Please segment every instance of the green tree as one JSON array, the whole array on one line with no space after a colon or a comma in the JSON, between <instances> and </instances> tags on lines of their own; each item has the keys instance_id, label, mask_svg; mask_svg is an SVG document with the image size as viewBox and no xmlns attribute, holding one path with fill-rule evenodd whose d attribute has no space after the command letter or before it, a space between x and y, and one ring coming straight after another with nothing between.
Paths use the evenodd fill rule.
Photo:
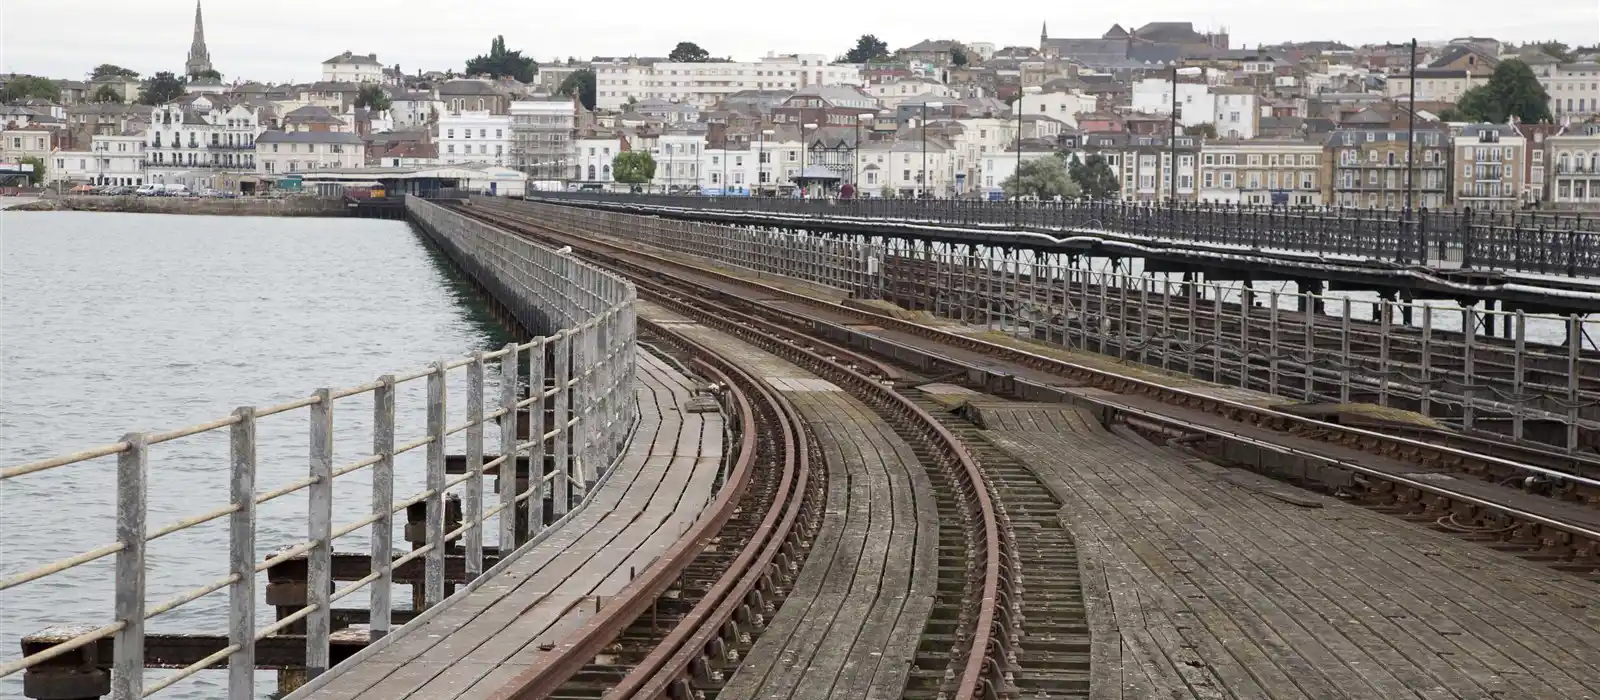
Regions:
<instances>
[{"instance_id":1,"label":"green tree","mask_svg":"<svg viewBox=\"0 0 1600 700\"><path fill-rule=\"evenodd\" d=\"M4 90L0 92L0 102L8 102L25 99L44 99L54 101L60 98L60 87L54 82L46 78L31 76L17 76L6 83Z\"/></svg>"},{"instance_id":2,"label":"green tree","mask_svg":"<svg viewBox=\"0 0 1600 700\"><path fill-rule=\"evenodd\" d=\"M122 93L111 86L107 84L103 84L92 94L91 101L98 103L122 103L124 100Z\"/></svg>"},{"instance_id":3,"label":"green tree","mask_svg":"<svg viewBox=\"0 0 1600 700\"><path fill-rule=\"evenodd\" d=\"M859 38L857 44L844 55L844 62L851 63L865 63L880 60L890 56L887 44L872 34L866 34Z\"/></svg>"},{"instance_id":4,"label":"green tree","mask_svg":"<svg viewBox=\"0 0 1600 700\"><path fill-rule=\"evenodd\" d=\"M711 58L709 53L694 43L685 41L677 44L668 55L668 60L676 62L709 62Z\"/></svg>"},{"instance_id":5,"label":"green tree","mask_svg":"<svg viewBox=\"0 0 1600 700\"><path fill-rule=\"evenodd\" d=\"M1052 155L1023 162L1015 173L1003 181L1001 186L1007 197L1029 197L1045 200L1051 200L1057 197L1066 198L1074 198L1080 194L1080 188L1070 177L1065 159L1059 154Z\"/></svg>"},{"instance_id":6,"label":"green tree","mask_svg":"<svg viewBox=\"0 0 1600 700\"><path fill-rule=\"evenodd\" d=\"M1183 134L1190 136L1198 136L1213 140L1218 138L1216 130L1214 125L1210 123L1203 123L1183 128Z\"/></svg>"},{"instance_id":7,"label":"green tree","mask_svg":"<svg viewBox=\"0 0 1600 700\"><path fill-rule=\"evenodd\" d=\"M1513 116L1526 123L1551 122L1552 118L1548 104L1549 96L1528 65L1519 60L1509 59L1498 64L1488 83L1473 88L1464 93L1454 110L1446 110L1442 117L1450 121L1505 123Z\"/></svg>"},{"instance_id":8,"label":"green tree","mask_svg":"<svg viewBox=\"0 0 1600 700\"><path fill-rule=\"evenodd\" d=\"M966 51L962 48L956 47L951 50L951 64L958 67L963 67L967 65L969 60Z\"/></svg>"},{"instance_id":9,"label":"green tree","mask_svg":"<svg viewBox=\"0 0 1600 700\"><path fill-rule=\"evenodd\" d=\"M151 105L163 104L182 96L186 91L185 87L186 81L170 72L159 72L143 82L138 102L142 104Z\"/></svg>"},{"instance_id":10,"label":"green tree","mask_svg":"<svg viewBox=\"0 0 1600 700\"><path fill-rule=\"evenodd\" d=\"M190 76L195 79L214 79L220 82L223 78L223 74L213 69L207 69Z\"/></svg>"},{"instance_id":11,"label":"green tree","mask_svg":"<svg viewBox=\"0 0 1600 700\"><path fill-rule=\"evenodd\" d=\"M653 158L648 152L640 151L626 151L617 154L613 159L612 172L615 181L628 184L640 184L647 183L655 177L656 164Z\"/></svg>"},{"instance_id":12,"label":"green tree","mask_svg":"<svg viewBox=\"0 0 1600 700\"><path fill-rule=\"evenodd\" d=\"M24 157L19 160L19 163L33 166L32 172L28 173L28 180L30 185L39 185L44 179L46 172L45 160L37 157Z\"/></svg>"},{"instance_id":13,"label":"green tree","mask_svg":"<svg viewBox=\"0 0 1600 700\"><path fill-rule=\"evenodd\" d=\"M595 109L597 93L595 74L592 69L580 69L568 75L558 88L558 93L569 97L576 94L584 108L588 110Z\"/></svg>"},{"instance_id":14,"label":"green tree","mask_svg":"<svg viewBox=\"0 0 1600 700\"><path fill-rule=\"evenodd\" d=\"M1568 45L1559 41L1547 41L1533 44L1542 52L1563 62L1568 62L1572 61L1572 55Z\"/></svg>"},{"instance_id":15,"label":"green tree","mask_svg":"<svg viewBox=\"0 0 1600 700\"><path fill-rule=\"evenodd\" d=\"M531 57L524 57L521 51L510 51L506 49L504 37L500 35L492 39L490 53L475 57L466 63L465 70L466 75L488 75L495 78L510 77L520 82L527 83L534 81L538 66Z\"/></svg>"},{"instance_id":16,"label":"green tree","mask_svg":"<svg viewBox=\"0 0 1600 700\"><path fill-rule=\"evenodd\" d=\"M91 72L90 76L91 80L97 80L120 77L131 79L138 79L140 75L137 71L130 70L113 64L106 63L96 66Z\"/></svg>"},{"instance_id":17,"label":"green tree","mask_svg":"<svg viewBox=\"0 0 1600 700\"><path fill-rule=\"evenodd\" d=\"M1086 161L1080 161L1075 155L1068 169L1069 175L1082 191L1083 195L1093 199L1112 199L1121 191L1116 175L1101 155L1090 155Z\"/></svg>"},{"instance_id":18,"label":"green tree","mask_svg":"<svg viewBox=\"0 0 1600 700\"><path fill-rule=\"evenodd\" d=\"M390 97L378 84L366 83L361 86L354 102L354 107L368 109L374 111L382 111L390 109L392 105Z\"/></svg>"}]
</instances>

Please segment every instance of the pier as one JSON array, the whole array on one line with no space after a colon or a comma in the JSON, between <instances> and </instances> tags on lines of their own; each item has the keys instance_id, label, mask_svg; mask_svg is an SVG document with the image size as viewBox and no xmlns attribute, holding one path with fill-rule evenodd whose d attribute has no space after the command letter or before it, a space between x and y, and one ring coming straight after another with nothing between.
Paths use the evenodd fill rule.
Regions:
<instances>
[{"instance_id":1,"label":"pier","mask_svg":"<svg viewBox=\"0 0 1600 700\"><path fill-rule=\"evenodd\" d=\"M515 339L510 344L178 428L138 434L56 457L0 467L0 481L54 484L64 469L115 469L118 516L103 545L0 579L12 596L90 561L115 561L116 595L102 619L36 630L0 673L21 675L24 697L58 700L154 695L205 672L233 699L256 698L269 677L286 700L348 698L1062 698L1219 697L1223 698L1580 697L1600 694L1600 379L1600 356L1589 321L1590 222L1577 218L1255 212L909 202L829 202L545 194L526 200L433 193L399 199L405 218L454 265ZM166 442L226 433L232 497L169 523L147 513L148 479ZM194 573L193 588L163 601L147 595L148 542L211 521L228 523L228 569ZM257 425L282 415L307 447L303 479L257 483ZM226 630L147 630L146 622L198 601L226 598ZM260 506L283 498L305 503L304 539L266 542ZM335 521L335 485L367 478L350 521ZM371 449L334 451L334 430L358 415ZM398 424L396 401L421 401L424 426ZM1320 284L1287 291L1252 287L1265 279ZM1326 294L1335 283L1376 294L1366 299Z\"/></svg>"}]
</instances>

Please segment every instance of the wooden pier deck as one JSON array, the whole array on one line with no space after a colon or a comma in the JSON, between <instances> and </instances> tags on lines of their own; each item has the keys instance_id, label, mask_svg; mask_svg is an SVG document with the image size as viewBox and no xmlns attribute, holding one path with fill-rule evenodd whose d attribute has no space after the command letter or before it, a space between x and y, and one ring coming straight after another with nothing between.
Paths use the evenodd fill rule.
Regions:
<instances>
[{"instance_id":1,"label":"wooden pier deck","mask_svg":"<svg viewBox=\"0 0 1600 700\"><path fill-rule=\"evenodd\" d=\"M676 330L713 346L787 395L820 443L830 473L824 519L792 592L717 696L729 700L788 698L900 698L917 655L919 639L933 610L938 574L939 519L933 484L910 446L872 410L831 383L727 335L686 321L647 302L639 303L639 316L673 323Z\"/></svg>"},{"instance_id":2,"label":"wooden pier deck","mask_svg":"<svg viewBox=\"0 0 1600 700\"><path fill-rule=\"evenodd\" d=\"M1600 586L1389 516L1108 432L1088 415L1064 406L1043 412L1020 405L1011 416L1002 408L983 407L986 439L1029 465L1063 502L1060 518L1077 542L1092 640L1092 699L1148 698L1538 698L1561 699L1600 698Z\"/></svg>"},{"instance_id":3,"label":"wooden pier deck","mask_svg":"<svg viewBox=\"0 0 1600 700\"><path fill-rule=\"evenodd\" d=\"M401 636L366 660L329 670L332 678L304 697L325 700L356 698L436 700L484 698L521 672L538 664L544 649L579 627L685 532L712 499L723 450L724 422L720 413L691 413L684 410L694 388L690 378L640 349L636 392L642 414L633 442L610 476L568 521L501 572L418 627L397 632Z\"/></svg>"}]
</instances>

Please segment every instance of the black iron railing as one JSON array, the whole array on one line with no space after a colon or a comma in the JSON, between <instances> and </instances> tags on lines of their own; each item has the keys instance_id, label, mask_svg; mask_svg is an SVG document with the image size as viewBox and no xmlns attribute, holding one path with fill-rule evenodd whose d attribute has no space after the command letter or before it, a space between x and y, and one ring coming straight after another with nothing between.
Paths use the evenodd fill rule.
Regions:
<instances>
[{"instance_id":1,"label":"black iron railing","mask_svg":"<svg viewBox=\"0 0 1600 700\"><path fill-rule=\"evenodd\" d=\"M1162 242L1425 265L1436 267L1495 269L1568 276L1600 276L1600 216L1520 211L1416 210L1340 207L1256 206L1219 203L1153 204L1115 201L1021 202L941 199L930 200L874 199L844 200L753 197L721 197L545 191L539 198L640 206L714 210L780 217L855 218L1028 232L1056 237L1099 234Z\"/></svg>"}]
</instances>

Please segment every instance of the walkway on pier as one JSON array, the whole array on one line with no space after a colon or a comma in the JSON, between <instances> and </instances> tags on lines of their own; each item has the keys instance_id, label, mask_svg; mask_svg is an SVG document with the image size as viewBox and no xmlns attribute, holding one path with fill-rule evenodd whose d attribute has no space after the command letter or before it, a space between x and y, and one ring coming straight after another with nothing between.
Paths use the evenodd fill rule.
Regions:
<instances>
[{"instance_id":1,"label":"walkway on pier","mask_svg":"<svg viewBox=\"0 0 1600 700\"><path fill-rule=\"evenodd\" d=\"M565 524L467 596L450 604L425 624L401 632L402 636L363 662L330 670L336 676L308 697L323 700L362 698L441 700L488 697L503 684L538 663L543 648L575 630L680 538L711 500L722 457L724 422L720 413L686 412L694 386L692 380L641 348L636 389L641 415L633 442L609 477Z\"/></svg>"},{"instance_id":2,"label":"walkway on pier","mask_svg":"<svg viewBox=\"0 0 1600 700\"><path fill-rule=\"evenodd\" d=\"M1054 403L979 407L984 438L1029 465L1062 502L1061 519L1077 541L1092 636L1092 698L1373 698L1600 698L1600 587L1441 532L1240 471L1224 469L1179 452L1109 433L1087 414Z\"/></svg>"},{"instance_id":3,"label":"walkway on pier","mask_svg":"<svg viewBox=\"0 0 1600 700\"><path fill-rule=\"evenodd\" d=\"M787 598L717 697L727 700L794 698L900 698L916 656L917 646L932 610L937 581L939 521L933 485L910 446L867 406L829 382L728 335L700 326L647 302L638 303L640 317L670 323L674 329L722 351L729 358L786 395L810 427L821 448L829 473L825 515L806 562Z\"/></svg>"}]
</instances>

